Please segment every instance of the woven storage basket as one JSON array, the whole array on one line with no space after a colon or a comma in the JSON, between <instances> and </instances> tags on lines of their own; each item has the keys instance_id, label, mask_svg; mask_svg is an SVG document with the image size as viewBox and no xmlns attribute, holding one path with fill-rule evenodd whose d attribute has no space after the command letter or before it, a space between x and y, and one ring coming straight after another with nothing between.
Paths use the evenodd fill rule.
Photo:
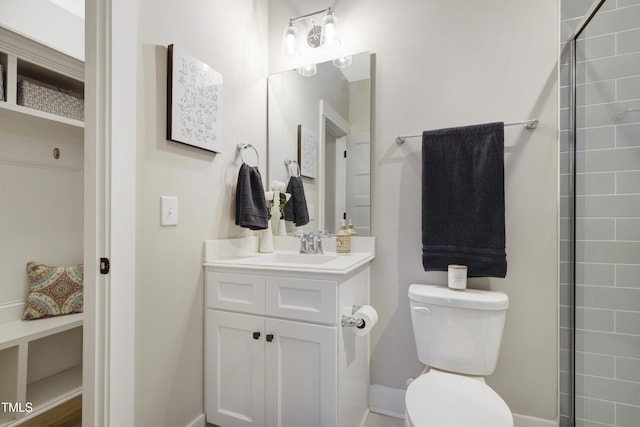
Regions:
<instances>
[{"instance_id":1,"label":"woven storage basket","mask_svg":"<svg viewBox=\"0 0 640 427\"><path fill-rule=\"evenodd\" d=\"M20 80L18 84L17 104L23 106L65 117L81 121L84 121L84 101L74 96L39 85L35 82L27 80Z\"/></svg>"}]
</instances>

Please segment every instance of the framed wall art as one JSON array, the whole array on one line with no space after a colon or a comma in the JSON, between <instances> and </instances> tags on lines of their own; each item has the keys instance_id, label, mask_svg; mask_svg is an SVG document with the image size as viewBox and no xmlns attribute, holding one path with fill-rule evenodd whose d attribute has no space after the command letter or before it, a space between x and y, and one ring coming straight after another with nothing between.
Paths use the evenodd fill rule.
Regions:
<instances>
[{"instance_id":1,"label":"framed wall art","mask_svg":"<svg viewBox=\"0 0 640 427\"><path fill-rule=\"evenodd\" d=\"M310 178L316 178L317 172L318 140L318 136L310 129L299 124L298 127L298 163L300 167L300 175Z\"/></svg>"},{"instance_id":2,"label":"framed wall art","mask_svg":"<svg viewBox=\"0 0 640 427\"><path fill-rule=\"evenodd\" d=\"M172 44L168 46L167 99L167 139L201 148L209 151L222 152L223 78L221 74L181 49L177 48Z\"/></svg>"}]
</instances>

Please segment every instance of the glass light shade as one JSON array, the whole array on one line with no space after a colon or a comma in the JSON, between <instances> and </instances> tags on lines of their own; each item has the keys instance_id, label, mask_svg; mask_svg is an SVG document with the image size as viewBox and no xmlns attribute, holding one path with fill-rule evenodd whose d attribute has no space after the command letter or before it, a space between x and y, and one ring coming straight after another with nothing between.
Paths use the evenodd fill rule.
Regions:
<instances>
[{"instance_id":1,"label":"glass light shade","mask_svg":"<svg viewBox=\"0 0 640 427\"><path fill-rule=\"evenodd\" d=\"M294 23L289 23L288 27L284 31L282 43L282 54L285 56L292 57L301 56L301 52L298 46L298 41L297 36L298 32L297 28L292 24Z\"/></svg>"},{"instance_id":2,"label":"glass light shade","mask_svg":"<svg viewBox=\"0 0 640 427\"><path fill-rule=\"evenodd\" d=\"M298 68L297 70L300 75L306 77L311 77L317 74L317 69L316 64L311 64Z\"/></svg>"},{"instance_id":3,"label":"glass light shade","mask_svg":"<svg viewBox=\"0 0 640 427\"><path fill-rule=\"evenodd\" d=\"M338 31L337 19L333 13L333 11L329 10L323 19L320 45L330 49L336 49L341 46L341 42Z\"/></svg>"},{"instance_id":4,"label":"glass light shade","mask_svg":"<svg viewBox=\"0 0 640 427\"><path fill-rule=\"evenodd\" d=\"M333 61L333 65L338 68L345 68L349 67L352 63L353 61L351 56L345 56L343 57L339 57L334 59Z\"/></svg>"}]
</instances>

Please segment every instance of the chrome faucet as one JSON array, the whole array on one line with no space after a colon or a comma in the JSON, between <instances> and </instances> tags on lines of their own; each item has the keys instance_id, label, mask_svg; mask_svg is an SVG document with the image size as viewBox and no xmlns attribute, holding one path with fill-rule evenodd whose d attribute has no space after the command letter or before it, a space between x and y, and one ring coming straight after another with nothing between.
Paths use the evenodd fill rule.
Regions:
<instances>
[{"instance_id":1,"label":"chrome faucet","mask_svg":"<svg viewBox=\"0 0 640 427\"><path fill-rule=\"evenodd\" d=\"M308 234L302 233L294 235L299 238L301 244L299 253L301 254L305 254L309 253L309 238L312 233Z\"/></svg>"},{"instance_id":2,"label":"chrome faucet","mask_svg":"<svg viewBox=\"0 0 640 427\"><path fill-rule=\"evenodd\" d=\"M315 236L312 232L310 236L312 240L311 241L311 253L318 254L322 254L324 253L322 247L322 238L325 237L330 237L330 233L327 231L319 231Z\"/></svg>"},{"instance_id":3,"label":"chrome faucet","mask_svg":"<svg viewBox=\"0 0 640 427\"><path fill-rule=\"evenodd\" d=\"M299 253L304 254L323 254L322 243L322 238L326 237L330 237L332 235L327 231L320 231L316 234L312 233L314 232L297 234L296 236L300 239L301 244Z\"/></svg>"}]
</instances>

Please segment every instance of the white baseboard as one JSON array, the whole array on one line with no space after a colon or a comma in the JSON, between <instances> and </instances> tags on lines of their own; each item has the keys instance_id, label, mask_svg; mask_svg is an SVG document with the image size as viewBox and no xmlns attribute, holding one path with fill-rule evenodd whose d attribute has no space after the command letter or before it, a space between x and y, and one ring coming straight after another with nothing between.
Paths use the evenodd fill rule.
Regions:
<instances>
[{"instance_id":1,"label":"white baseboard","mask_svg":"<svg viewBox=\"0 0 640 427\"><path fill-rule=\"evenodd\" d=\"M206 422L205 413L201 414L197 417L185 427L206 427Z\"/></svg>"},{"instance_id":2,"label":"white baseboard","mask_svg":"<svg viewBox=\"0 0 640 427\"><path fill-rule=\"evenodd\" d=\"M390 387L373 384L369 386L369 405L370 411L376 413L400 419L405 419L405 390L392 388Z\"/></svg>"},{"instance_id":3,"label":"white baseboard","mask_svg":"<svg viewBox=\"0 0 640 427\"><path fill-rule=\"evenodd\" d=\"M369 401L370 411L376 413L400 419L405 419L405 390L379 385L373 384L369 388ZM557 420L548 420L517 414L513 414L514 423L514 427L558 427L559 424Z\"/></svg>"},{"instance_id":4,"label":"white baseboard","mask_svg":"<svg viewBox=\"0 0 640 427\"><path fill-rule=\"evenodd\" d=\"M559 422L554 420L548 420L527 416L517 414L513 414L514 423L514 427L558 427Z\"/></svg>"}]
</instances>

